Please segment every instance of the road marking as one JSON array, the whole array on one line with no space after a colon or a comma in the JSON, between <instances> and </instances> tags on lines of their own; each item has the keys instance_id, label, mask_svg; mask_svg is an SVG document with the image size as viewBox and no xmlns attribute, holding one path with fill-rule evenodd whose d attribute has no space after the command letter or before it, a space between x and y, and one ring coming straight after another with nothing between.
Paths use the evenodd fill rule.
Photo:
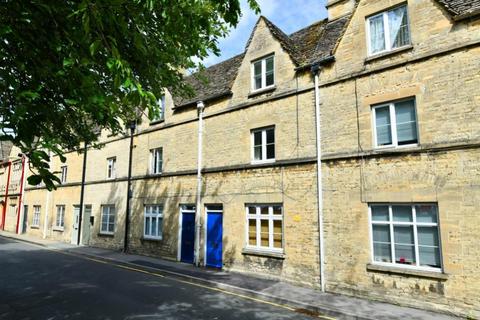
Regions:
<instances>
[{"instance_id":1,"label":"road marking","mask_svg":"<svg viewBox=\"0 0 480 320\"><path fill-rule=\"evenodd\" d=\"M126 266L118 263L114 261L103 260L94 258L84 255L70 252L65 252L58 249L51 248L33 243L19 240L20 239L14 239L16 240L29 245L39 247L46 250L53 252L75 257L99 263L109 265L127 270L146 274L162 278L167 278L174 281L218 292L245 299L254 301L260 303L269 305L285 309L297 313L302 313L297 311L297 309L287 305L272 302L265 300L244 295L205 285L196 283L190 281L184 280L179 279L175 277L167 277L163 275L153 272L151 272L133 267ZM317 315L308 315L310 316L326 320L335 320L337 319L328 316L315 314Z\"/></svg>"}]
</instances>

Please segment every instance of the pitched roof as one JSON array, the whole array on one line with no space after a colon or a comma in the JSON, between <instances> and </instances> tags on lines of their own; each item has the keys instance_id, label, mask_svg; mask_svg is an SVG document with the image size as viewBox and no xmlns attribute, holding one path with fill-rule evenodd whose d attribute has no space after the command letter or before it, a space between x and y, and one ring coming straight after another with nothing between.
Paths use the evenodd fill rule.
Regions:
<instances>
[{"instance_id":1,"label":"pitched roof","mask_svg":"<svg viewBox=\"0 0 480 320\"><path fill-rule=\"evenodd\" d=\"M190 75L183 80L193 89L195 93L194 97L184 98L173 95L174 103L176 107L190 105L195 103L200 100L210 100L214 98L219 98L231 94L231 88L237 74L238 69L243 59L244 53L242 53L229 59L209 67L197 73Z\"/></svg>"},{"instance_id":2,"label":"pitched roof","mask_svg":"<svg viewBox=\"0 0 480 320\"><path fill-rule=\"evenodd\" d=\"M259 21L263 19L274 37L278 40L282 47L290 56L297 67L310 65L332 55L340 38L342 36L350 16L346 16L332 21L322 20L295 32L290 35L286 34L270 21L263 16L259 18L246 45L246 51L252 39ZM198 73L189 76L185 78L186 83L191 86L195 92L194 97L188 98L174 97L175 108L188 106L193 104L200 100L209 100L231 95L231 88L236 77L240 65L243 59L245 52L234 57L217 64L213 65Z\"/></svg>"},{"instance_id":3,"label":"pitched roof","mask_svg":"<svg viewBox=\"0 0 480 320\"><path fill-rule=\"evenodd\" d=\"M455 19L459 19L463 18L468 17L475 14L480 14L480 0L437 0L437 2L445 8Z\"/></svg>"}]
</instances>

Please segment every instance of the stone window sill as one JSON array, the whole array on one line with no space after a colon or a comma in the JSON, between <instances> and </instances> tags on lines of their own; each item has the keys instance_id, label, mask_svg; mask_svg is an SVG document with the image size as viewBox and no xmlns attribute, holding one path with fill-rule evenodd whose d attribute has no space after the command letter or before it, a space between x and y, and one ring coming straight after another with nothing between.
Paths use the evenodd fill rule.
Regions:
<instances>
[{"instance_id":1,"label":"stone window sill","mask_svg":"<svg viewBox=\"0 0 480 320\"><path fill-rule=\"evenodd\" d=\"M32 229L39 229L40 227L41 226L33 225L29 227Z\"/></svg>"},{"instance_id":2,"label":"stone window sill","mask_svg":"<svg viewBox=\"0 0 480 320\"><path fill-rule=\"evenodd\" d=\"M149 123L150 127L151 126L159 124L163 123L166 121L163 119L159 119L161 120L154 120Z\"/></svg>"},{"instance_id":3,"label":"stone window sill","mask_svg":"<svg viewBox=\"0 0 480 320\"><path fill-rule=\"evenodd\" d=\"M413 45L409 44L411 45L407 45L400 48L374 55L365 58L365 63L369 63L369 62L384 58L403 52L408 51L413 49Z\"/></svg>"},{"instance_id":4,"label":"stone window sill","mask_svg":"<svg viewBox=\"0 0 480 320\"><path fill-rule=\"evenodd\" d=\"M447 280L449 276L448 274L442 272L438 272L419 270L390 266L387 266L372 264L367 264L366 269L371 272L377 272L397 275L410 276L433 279L442 280Z\"/></svg>"},{"instance_id":5,"label":"stone window sill","mask_svg":"<svg viewBox=\"0 0 480 320\"><path fill-rule=\"evenodd\" d=\"M141 242L161 242L162 240L162 238L161 237L157 238L147 237L143 236L142 238L141 236Z\"/></svg>"},{"instance_id":6,"label":"stone window sill","mask_svg":"<svg viewBox=\"0 0 480 320\"><path fill-rule=\"evenodd\" d=\"M64 228L62 227L53 227L52 230L55 231L60 232L64 232Z\"/></svg>"},{"instance_id":7,"label":"stone window sill","mask_svg":"<svg viewBox=\"0 0 480 320\"><path fill-rule=\"evenodd\" d=\"M245 248L242 250L242 254L245 255L251 255L263 257L267 257L281 259L285 259L285 254L281 252L274 252L259 250L247 248Z\"/></svg>"},{"instance_id":8,"label":"stone window sill","mask_svg":"<svg viewBox=\"0 0 480 320\"><path fill-rule=\"evenodd\" d=\"M271 92L276 90L276 86L275 85L267 88L261 89L255 91L251 91L248 95L248 98L250 98L263 94Z\"/></svg>"},{"instance_id":9,"label":"stone window sill","mask_svg":"<svg viewBox=\"0 0 480 320\"><path fill-rule=\"evenodd\" d=\"M114 236L114 234L112 233L98 233L97 235L100 237L106 237L113 238Z\"/></svg>"}]
</instances>

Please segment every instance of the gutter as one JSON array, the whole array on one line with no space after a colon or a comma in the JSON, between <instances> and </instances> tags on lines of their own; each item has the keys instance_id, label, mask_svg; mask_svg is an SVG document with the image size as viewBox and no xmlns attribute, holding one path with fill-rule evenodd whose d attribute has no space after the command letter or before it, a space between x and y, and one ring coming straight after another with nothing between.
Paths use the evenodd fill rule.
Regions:
<instances>
[{"instance_id":1,"label":"gutter","mask_svg":"<svg viewBox=\"0 0 480 320\"><path fill-rule=\"evenodd\" d=\"M315 88L315 114L316 134L317 168L317 192L318 214L319 238L319 257L320 271L321 291L325 293L325 264L324 241L323 218L323 193L321 159L322 152L321 147L321 127L320 102L319 75L321 71L321 67L319 63L311 66L311 71L314 76Z\"/></svg>"},{"instance_id":2,"label":"gutter","mask_svg":"<svg viewBox=\"0 0 480 320\"><path fill-rule=\"evenodd\" d=\"M295 68L294 70L297 71L302 71L309 68L312 70L314 70L312 69L321 66L319 65L324 65L335 61L335 57L331 54L327 56L318 60L305 65L300 66Z\"/></svg>"}]
</instances>

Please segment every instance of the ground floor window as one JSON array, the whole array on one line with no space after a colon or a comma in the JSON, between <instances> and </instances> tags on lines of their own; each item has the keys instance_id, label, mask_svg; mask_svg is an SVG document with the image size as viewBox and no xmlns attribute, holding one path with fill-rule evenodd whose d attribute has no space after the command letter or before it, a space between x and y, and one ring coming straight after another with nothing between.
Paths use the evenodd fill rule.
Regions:
<instances>
[{"instance_id":1,"label":"ground floor window","mask_svg":"<svg viewBox=\"0 0 480 320\"><path fill-rule=\"evenodd\" d=\"M64 228L65 207L65 206L66 205L57 205L56 207L57 211L56 214L55 227L60 228Z\"/></svg>"},{"instance_id":2,"label":"ground floor window","mask_svg":"<svg viewBox=\"0 0 480 320\"><path fill-rule=\"evenodd\" d=\"M162 239L163 212L163 207L160 205L145 205L144 235L145 238Z\"/></svg>"},{"instance_id":3,"label":"ground floor window","mask_svg":"<svg viewBox=\"0 0 480 320\"><path fill-rule=\"evenodd\" d=\"M282 205L246 205L247 223L247 248L272 251L283 251L283 212Z\"/></svg>"},{"instance_id":4,"label":"ground floor window","mask_svg":"<svg viewBox=\"0 0 480 320\"><path fill-rule=\"evenodd\" d=\"M441 270L441 252L440 248L438 214L437 206L434 204L394 204L390 205L384 204L370 204L370 211L373 261L375 263L437 270Z\"/></svg>"},{"instance_id":5,"label":"ground floor window","mask_svg":"<svg viewBox=\"0 0 480 320\"><path fill-rule=\"evenodd\" d=\"M40 224L40 216L41 206L37 205L34 205L33 208L33 213L32 226L34 226L38 227Z\"/></svg>"},{"instance_id":6,"label":"ground floor window","mask_svg":"<svg viewBox=\"0 0 480 320\"><path fill-rule=\"evenodd\" d=\"M102 233L109 234L113 234L114 232L115 220L115 206L111 205L104 205L102 207L101 224L101 228L100 232Z\"/></svg>"}]
</instances>

